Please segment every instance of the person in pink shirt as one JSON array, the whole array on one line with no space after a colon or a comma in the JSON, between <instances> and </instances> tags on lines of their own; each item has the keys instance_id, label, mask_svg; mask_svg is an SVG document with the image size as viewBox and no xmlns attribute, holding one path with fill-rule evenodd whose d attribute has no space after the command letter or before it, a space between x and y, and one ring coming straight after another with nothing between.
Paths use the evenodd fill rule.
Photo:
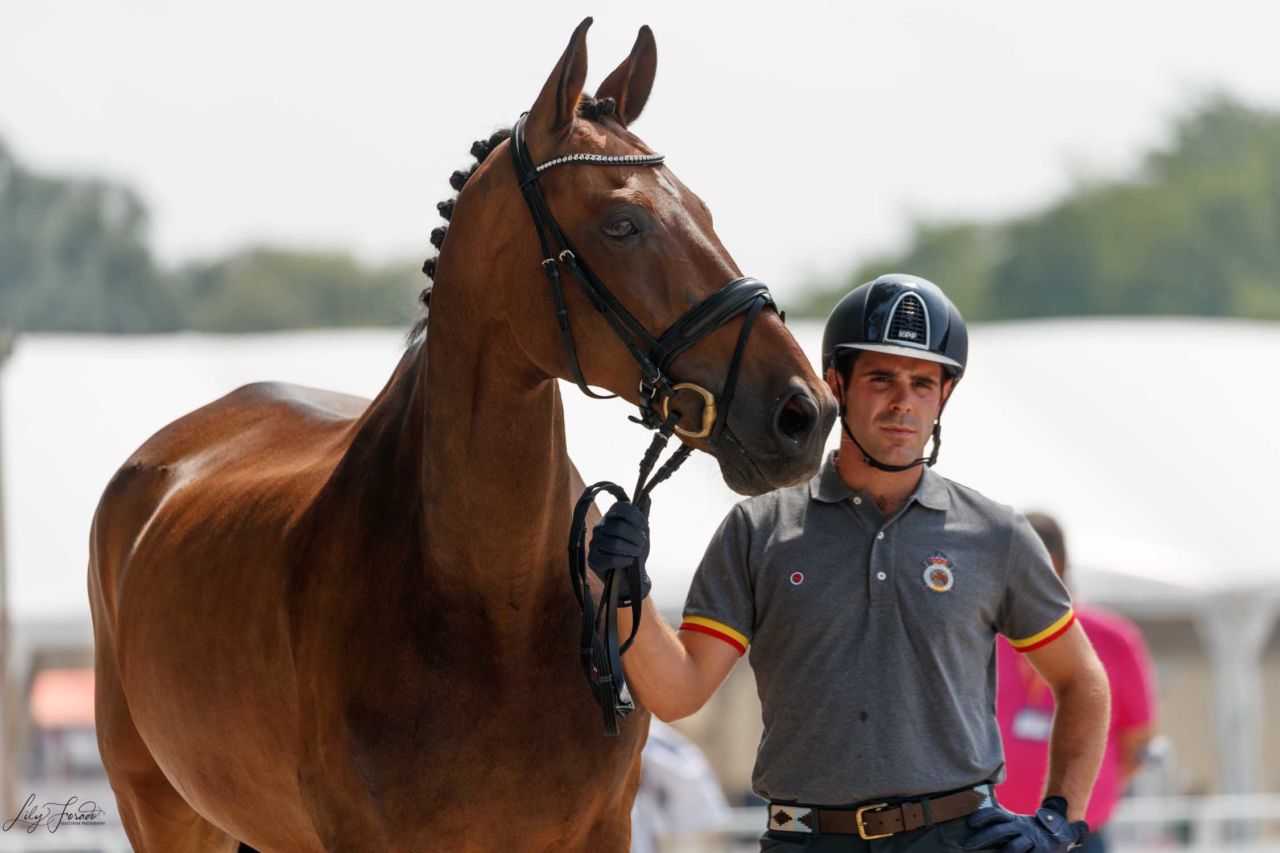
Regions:
<instances>
[{"instance_id":1,"label":"person in pink shirt","mask_svg":"<svg viewBox=\"0 0 1280 853\"><path fill-rule=\"evenodd\" d=\"M1152 664L1140 630L1127 619L1103 609L1077 605L1077 617L1103 665L1110 683L1112 715L1105 755L1087 808L1086 819L1093 831L1082 850L1105 851L1105 826L1118 800L1140 763L1154 732L1155 708ZM997 717L1004 745L1006 778L995 790L1002 805L1014 812L1034 811L1041 800L1049 761L1048 746L1054 710L1053 695L1022 655L1002 638L998 638L997 654L998 668ZM1052 517L1042 513L1027 513L1028 520L1044 542L1059 575L1066 579L1066 550L1062 529Z\"/></svg>"}]
</instances>

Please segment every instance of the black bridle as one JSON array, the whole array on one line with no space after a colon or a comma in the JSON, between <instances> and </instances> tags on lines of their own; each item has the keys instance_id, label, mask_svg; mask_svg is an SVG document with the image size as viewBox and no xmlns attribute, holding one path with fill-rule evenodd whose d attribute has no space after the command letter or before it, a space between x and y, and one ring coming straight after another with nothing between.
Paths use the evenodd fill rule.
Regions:
<instances>
[{"instance_id":1,"label":"black bridle","mask_svg":"<svg viewBox=\"0 0 1280 853\"><path fill-rule=\"evenodd\" d=\"M555 221L537 185L541 173L562 165L628 166L662 164L662 154L617 155L569 154L535 166L526 145L524 113L512 128L511 151L519 186L533 218L542 251L542 265L550 285L566 357L576 383L586 395L600 400L616 396L597 394L586 383L577 354L565 304L561 278L561 268L576 281L595 309L605 318L641 369L639 416L630 419L658 432L641 462L633 502L647 518L653 489L677 470L694 449L686 442L650 477L651 472L673 432L692 438L718 439L726 425L746 343L758 315L765 306L777 308L766 285L754 278L737 277L687 312L655 339L598 278ZM621 663L639 628L641 612L641 567L638 561L627 569L633 622L629 638L619 644L617 614L622 572L611 573L597 606L589 592L585 554L586 516L596 496L605 490L621 501L630 499L620 486L603 480L586 489L575 507L568 548L571 581L582 612L581 661L595 699L601 705L606 734L619 734L619 720L634 710L634 702L627 687ZM746 314L719 398L694 383L672 383L669 374L671 364L681 353L741 313ZM671 400L679 390L691 390L703 399L702 422L697 432L679 428L680 412L671 408Z\"/></svg>"}]
</instances>

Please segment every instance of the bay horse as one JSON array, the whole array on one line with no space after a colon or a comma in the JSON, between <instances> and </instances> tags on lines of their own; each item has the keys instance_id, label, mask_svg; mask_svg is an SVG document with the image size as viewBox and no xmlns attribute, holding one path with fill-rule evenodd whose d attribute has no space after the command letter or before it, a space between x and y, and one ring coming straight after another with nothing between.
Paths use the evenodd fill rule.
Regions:
<instances>
[{"instance_id":1,"label":"bay horse","mask_svg":"<svg viewBox=\"0 0 1280 853\"><path fill-rule=\"evenodd\" d=\"M567 455L558 382L580 367L586 381L639 404L640 369L599 310L578 287L562 293L577 355L565 353L536 235L504 139L461 184L439 255L427 321L374 401L273 382L245 386L163 428L130 457L105 488L92 525L89 588L96 644L96 710L98 743L128 836L138 851L234 851L241 842L259 851L625 850L648 716L635 712L607 739L576 660L578 611L565 570L566 529L582 481ZM712 229L708 209L628 129L648 99L657 63L653 36L643 27L631 53L592 96L584 96L587 19L579 25L523 123L530 156L540 164L566 153L638 158L644 165L552 169L538 179L548 209L620 303L649 329L663 329L740 273ZM737 400L719 437L682 439L717 458L727 485L747 495L800 481L816 471L835 403L774 311L763 311L741 356ZM672 375L710 388L722 380L744 320L740 315L702 337L674 363Z\"/></svg>"}]
</instances>

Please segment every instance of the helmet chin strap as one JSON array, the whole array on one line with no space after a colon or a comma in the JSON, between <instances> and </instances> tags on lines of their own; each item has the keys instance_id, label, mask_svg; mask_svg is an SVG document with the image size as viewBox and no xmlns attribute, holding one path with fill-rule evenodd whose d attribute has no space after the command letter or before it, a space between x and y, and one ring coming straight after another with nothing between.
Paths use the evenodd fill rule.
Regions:
<instances>
[{"instance_id":1,"label":"helmet chin strap","mask_svg":"<svg viewBox=\"0 0 1280 853\"><path fill-rule=\"evenodd\" d=\"M843 379L840 379L840 397L839 418L843 431L860 452L864 463L879 470L892 473L905 471L921 465L931 467L937 463L941 441L941 416L950 395L943 400L932 430L933 447L929 456L919 458L912 462L901 465L889 465L874 458L861 444L851 430L846 419L845 391Z\"/></svg>"},{"instance_id":2,"label":"helmet chin strap","mask_svg":"<svg viewBox=\"0 0 1280 853\"><path fill-rule=\"evenodd\" d=\"M941 429L940 422L935 421L932 432L933 448L930 455L902 465L891 465L881 462L870 455L853 434L845 418L845 409L843 404L840 409L840 421L845 434L861 452L863 461L870 466L886 472L901 472L922 465L932 467L936 462L939 454Z\"/></svg>"}]
</instances>

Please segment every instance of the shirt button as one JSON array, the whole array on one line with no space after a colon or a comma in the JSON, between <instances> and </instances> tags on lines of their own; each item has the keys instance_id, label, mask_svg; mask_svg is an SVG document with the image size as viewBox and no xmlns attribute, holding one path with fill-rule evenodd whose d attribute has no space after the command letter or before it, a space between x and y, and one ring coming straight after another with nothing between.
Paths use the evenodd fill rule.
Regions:
<instances>
[{"instance_id":1,"label":"shirt button","mask_svg":"<svg viewBox=\"0 0 1280 853\"><path fill-rule=\"evenodd\" d=\"M879 531L881 532L877 532L876 537L877 540L883 540L885 535L883 531Z\"/></svg>"},{"instance_id":2,"label":"shirt button","mask_svg":"<svg viewBox=\"0 0 1280 853\"><path fill-rule=\"evenodd\" d=\"M887 576L885 572L881 571L881 572L877 573L877 579L881 581L886 580Z\"/></svg>"},{"instance_id":3,"label":"shirt button","mask_svg":"<svg viewBox=\"0 0 1280 853\"><path fill-rule=\"evenodd\" d=\"M861 497L859 496L854 496L853 499L853 503L856 505L861 505L862 501Z\"/></svg>"}]
</instances>

